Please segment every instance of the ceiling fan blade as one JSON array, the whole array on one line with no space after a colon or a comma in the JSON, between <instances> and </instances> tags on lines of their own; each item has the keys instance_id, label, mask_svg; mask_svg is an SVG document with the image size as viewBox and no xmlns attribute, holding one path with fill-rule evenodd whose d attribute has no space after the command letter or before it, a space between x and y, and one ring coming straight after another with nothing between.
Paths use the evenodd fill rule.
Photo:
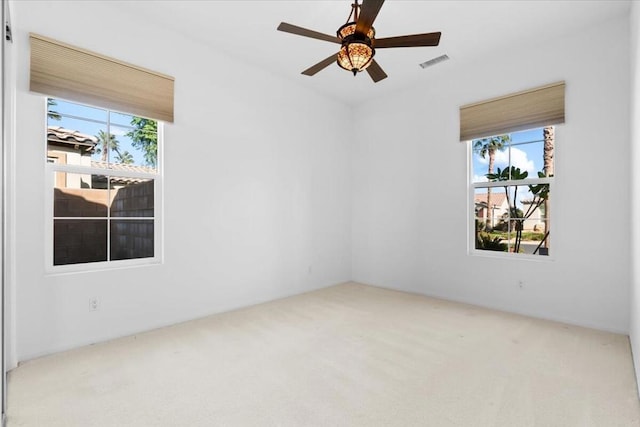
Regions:
<instances>
[{"instance_id":1,"label":"ceiling fan blade","mask_svg":"<svg viewBox=\"0 0 640 427\"><path fill-rule=\"evenodd\" d=\"M376 39L375 38L374 45L375 49L382 48L405 47L432 46L437 46L439 43L441 32L433 32L435 33L430 33L410 35Z\"/></svg>"},{"instance_id":2,"label":"ceiling fan blade","mask_svg":"<svg viewBox=\"0 0 640 427\"><path fill-rule=\"evenodd\" d=\"M320 40L336 43L341 43L337 36L333 36L325 34L294 25L283 22L281 22L277 29L277 30L306 37L308 37Z\"/></svg>"},{"instance_id":3,"label":"ceiling fan blade","mask_svg":"<svg viewBox=\"0 0 640 427\"><path fill-rule=\"evenodd\" d=\"M374 21L376 18L378 13L384 2L384 0L363 0L356 26L356 32L360 34L366 35L372 26Z\"/></svg>"},{"instance_id":4,"label":"ceiling fan blade","mask_svg":"<svg viewBox=\"0 0 640 427\"><path fill-rule=\"evenodd\" d=\"M302 72L301 74L309 76L313 76L314 75L336 61L337 55L338 54L332 54L332 55L323 60L307 69Z\"/></svg>"},{"instance_id":5,"label":"ceiling fan blade","mask_svg":"<svg viewBox=\"0 0 640 427\"><path fill-rule=\"evenodd\" d=\"M378 63L374 60L372 60L371 64L366 69L366 70L374 82L377 82L384 79L388 77L387 75L382 69Z\"/></svg>"}]
</instances>

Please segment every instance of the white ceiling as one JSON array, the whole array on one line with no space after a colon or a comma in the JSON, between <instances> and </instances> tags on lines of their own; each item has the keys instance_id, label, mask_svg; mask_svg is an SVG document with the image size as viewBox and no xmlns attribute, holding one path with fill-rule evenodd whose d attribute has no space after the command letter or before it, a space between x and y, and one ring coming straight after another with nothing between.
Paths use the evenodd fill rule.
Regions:
<instances>
[{"instance_id":1,"label":"white ceiling","mask_svg":"<svg viewBox=\"0 0 640 427\"><path fill-rule=\"evenodd\" d=\"M144 17L212 46L256 67L296 81L305 86L348 104L356 98L359 102L409 87L415 83L458 66L470 66L477 58L533 45L615 17L629 14L630 1L597 0L473 1L420 1L386 0L374 24L378 38L408 34L441 31L442 36L439 47L379 49L375 58L390 77L374 84L365 72L354 77L334 64L312 77L304 76L300 72L337 51L339 45L276 31L277 26L282 21L332 35L345 22L350 11L352 0L218 1L146 1L138 2L116 2L118 7L133 13L144 11ZM445 53L452 59L424 70L417 64Z\"/></svg>"}]
</instances>

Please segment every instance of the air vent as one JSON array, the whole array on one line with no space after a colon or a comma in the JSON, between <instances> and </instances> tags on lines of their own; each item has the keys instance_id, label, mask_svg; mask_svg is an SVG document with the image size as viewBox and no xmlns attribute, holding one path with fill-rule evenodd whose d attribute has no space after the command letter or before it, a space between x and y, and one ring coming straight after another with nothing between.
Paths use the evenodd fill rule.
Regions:
<instances>
[{"instance_id":1,"label":"air vent","mask_svg":"<svg viewBox=\"0 0 640 427\"><path fill-rule=\"evenodd\" d=\"M421 68L426 68L430 66L432 66L449 59L448 55L445 54L440 56L419 64Z\"/></svg>"}]
</instances>

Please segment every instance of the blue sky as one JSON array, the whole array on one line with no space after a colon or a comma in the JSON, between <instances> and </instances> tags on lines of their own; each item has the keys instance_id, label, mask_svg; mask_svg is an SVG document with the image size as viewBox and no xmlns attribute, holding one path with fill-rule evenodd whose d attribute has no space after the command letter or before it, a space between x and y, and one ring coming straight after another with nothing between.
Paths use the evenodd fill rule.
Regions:
<instances>
[{"instance_id":1,"label":"blue sky","mask_svg":"<svg viewBox=\"0 0 640 427\"><path fill-rule=\"evenodd\" d=\"M48 119L48 126L59 126L67 129L74 130L84 134L95 136L101 131L107 132L107 110L73 103L56 99L56 105L49 109L63 115L61 120ZM133 157L135 165L146 165L142 151L132 146L132 140L125 135L132 129L130 125L132 119L131 115L116 113L112 112L110 118L110 132L114 135L119 143L119 148L121 153L128 151ZM97 123L93 121L64 117L64 115L71 115L101 122L103 123ZM102 154L93 153L92 159L97 160L101 160ZM115 161L115 153L111 155L111 162Z\"/></svg>"}]
</instances>

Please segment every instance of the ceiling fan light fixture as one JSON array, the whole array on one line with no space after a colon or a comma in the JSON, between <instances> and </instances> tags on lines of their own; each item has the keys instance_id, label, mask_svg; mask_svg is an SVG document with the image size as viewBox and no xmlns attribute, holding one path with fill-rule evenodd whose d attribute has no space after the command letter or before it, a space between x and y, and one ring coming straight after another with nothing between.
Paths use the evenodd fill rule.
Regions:
<instances>
[{"instance_id":1,"label":"ceiling fan light fixture","mask_svg":"<svg viewBox=\"0 0 640 427\"><path fill-rule=\"evenodd\" d=\"M340 67L351 72L355 75L369 66L375 53L375 49L372 46L372 41L375 36L375 30L372 25L366 34L356 32L360 6L357 0L352 5L352 9L346 23L337 30L337 36L342 45L337 57L337 62Z\"/></svg>"},{"instance_id":2,"label":"ceiling fan light fixture","mask_svg":"<svg viewBox=\"0 0 640 427\"><path fill-rule=\"evenodd\" d=\"M331 65L334 61L342 68L355 74L366 69L371 79L376 83L388 77L387 75L374 58L376 49L408 47L439 46L441 32L437 32L390 37L375 39L376 34L373 24L385 0L352 0L351 9L345 24L340 27L334 36L283 22L282 21L276 30L285 32L341 45L339 52L331 55L303 71L301 75L312 76Z\"/></svg>"},{"instance_id":3,"label":"ceiling fan light fixture","mask_svg":"<svg viewBox=\"0 0 640 427\"><path fill-rule=\"evenodd\" d=\"M366 43L362 41L353 41L343 44L337 56L337 62L340 67L346 70L353 72L354 76L359 72L367 68L371 64L375 51L375 50Z\"/></svg>"}]
</instances>

